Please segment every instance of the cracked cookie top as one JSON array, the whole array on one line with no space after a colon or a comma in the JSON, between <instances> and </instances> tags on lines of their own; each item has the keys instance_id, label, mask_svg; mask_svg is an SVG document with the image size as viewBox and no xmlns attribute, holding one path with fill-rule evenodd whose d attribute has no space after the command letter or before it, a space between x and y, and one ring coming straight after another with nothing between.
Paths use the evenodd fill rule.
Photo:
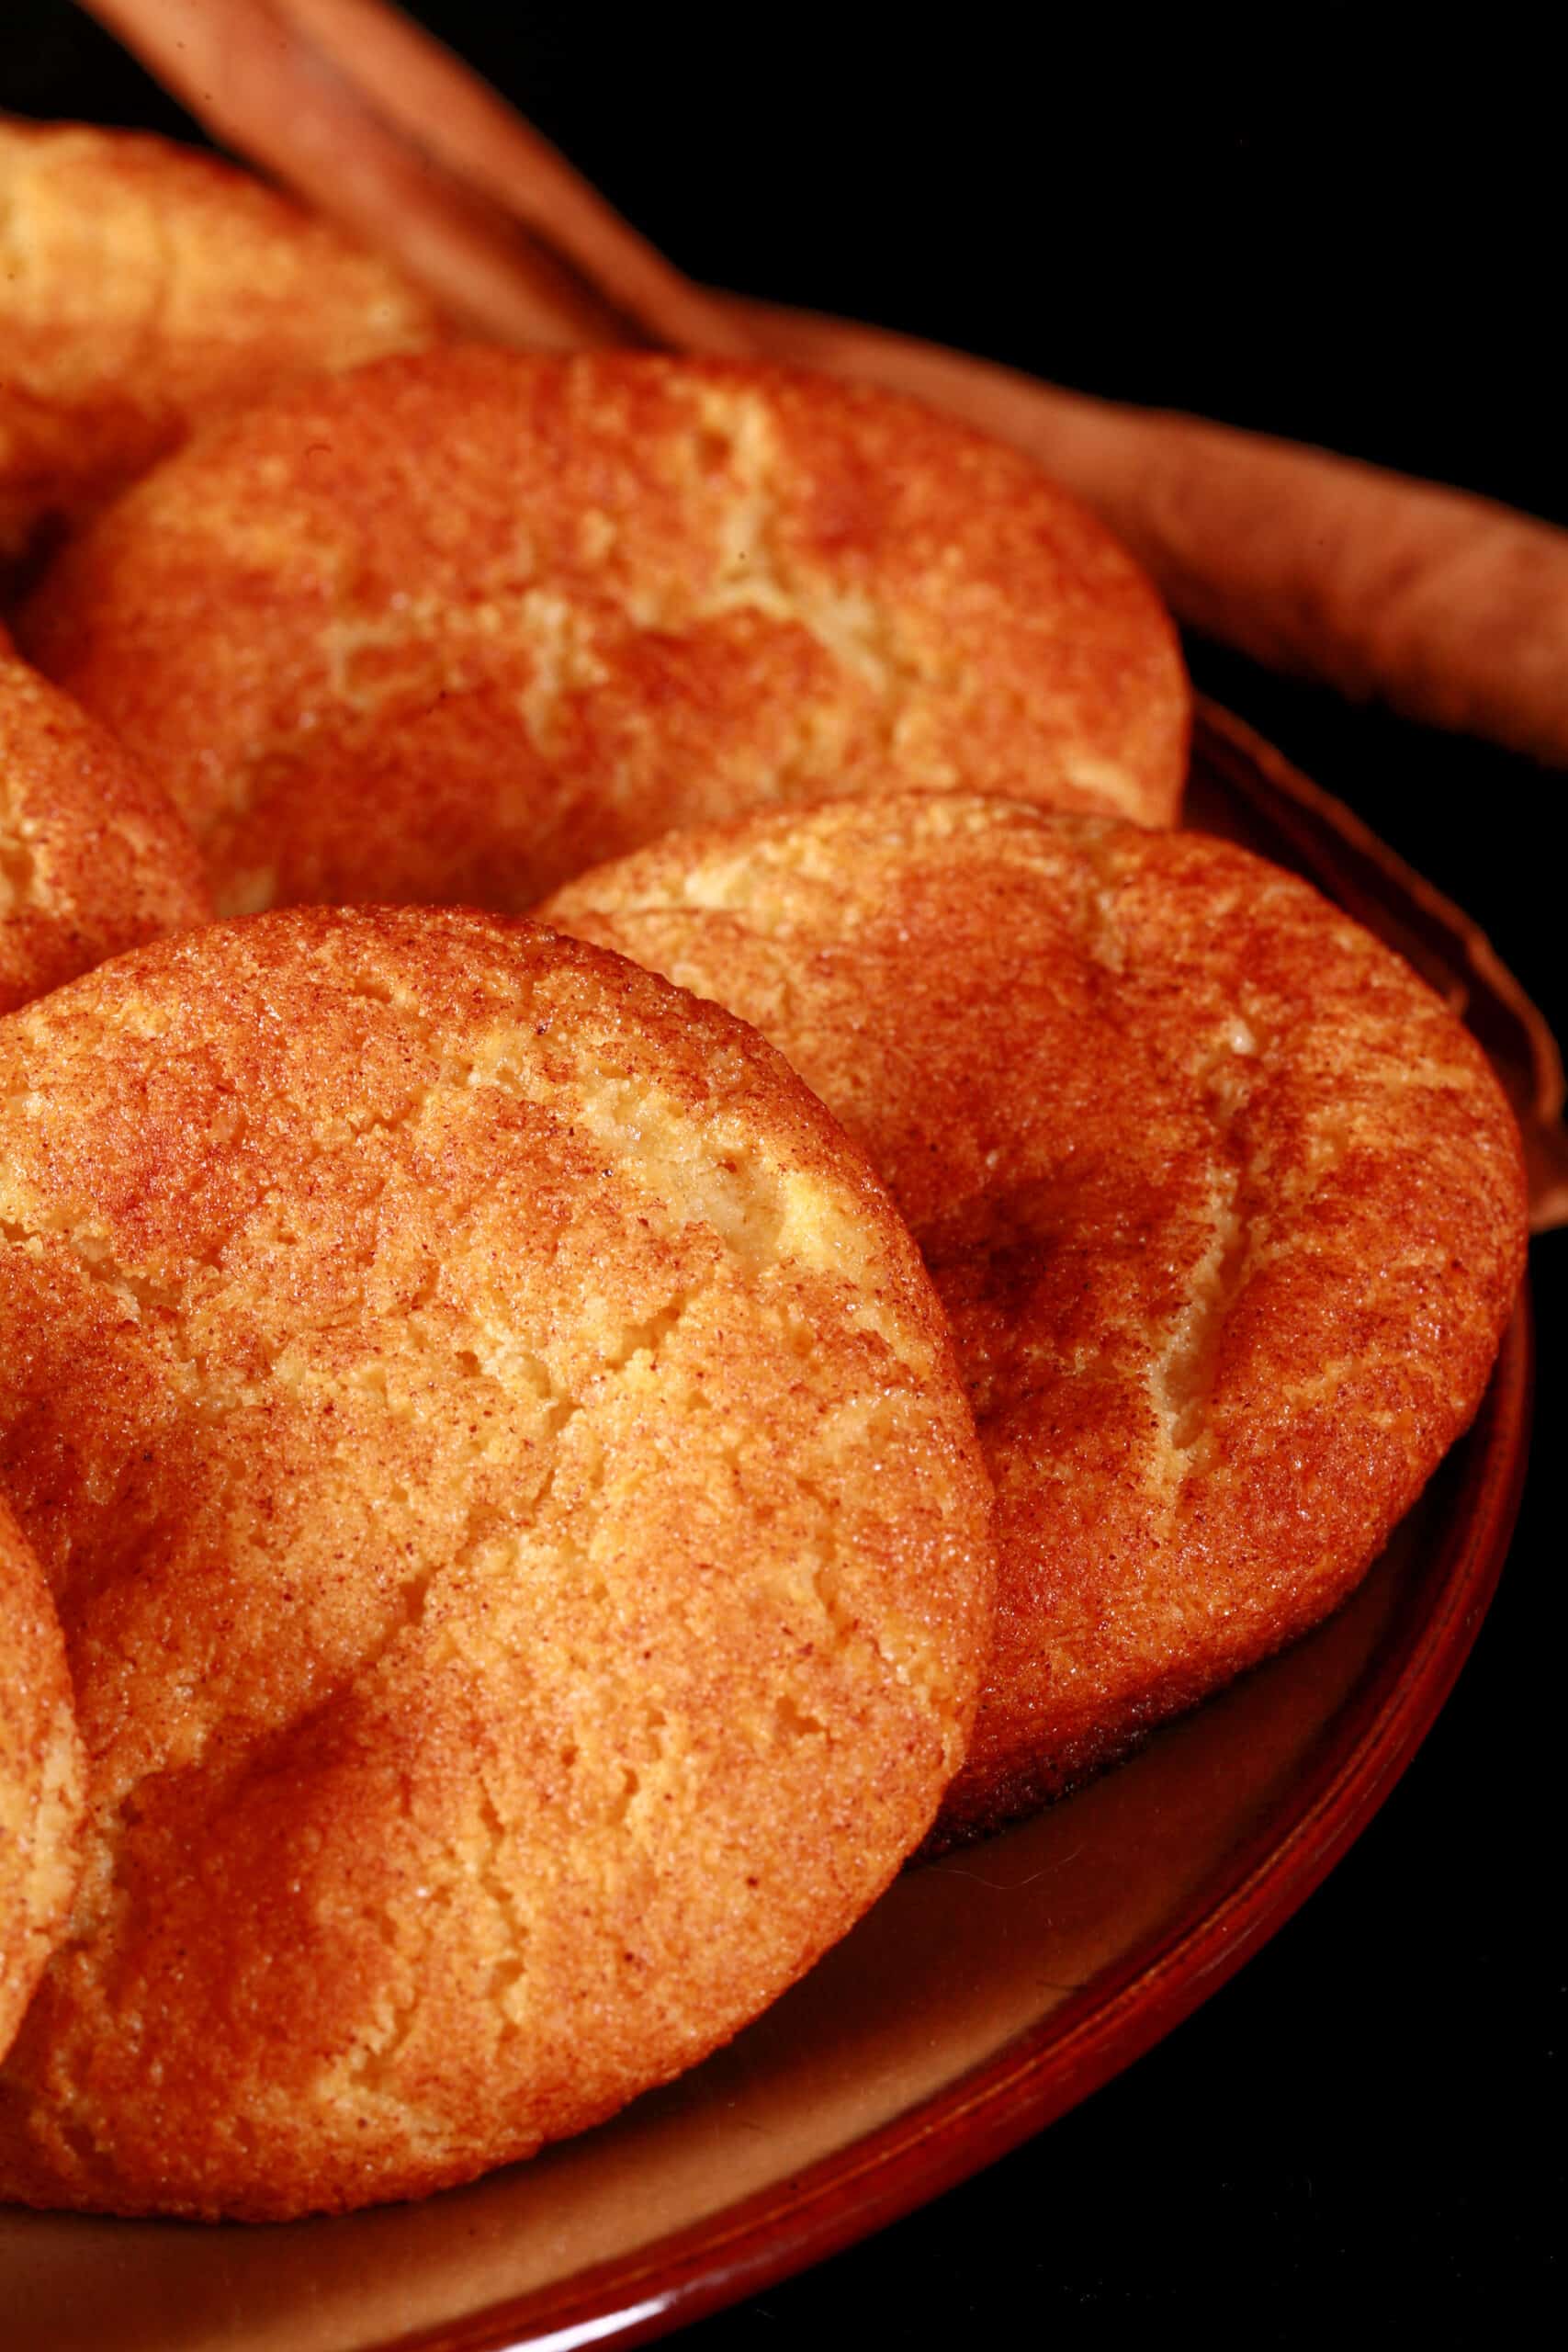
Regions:
<instances>
[{"instance_id":1,"label":"cracked cookie top","mask_svg":"<svg viewBox=\"0 0 1568 2352\"><path fill-rule=\"evenodd\" d=\"M0 2053L3 2057L65 1917L74 1880L77 1833L83 1800L80 1750L60 1628L35 1556L5 1502L0 1498Z\"/></svg>"},{"instance_id":2,"label":"cracked cookie top","mask_svg":"<svg viewBox=\"0 0 1568 2352\"><path fill-rule=\"evenodd\" d=\"M137 771L113 740L63 695L12 655L0 637L0 1013L6 1012L114 955L209 918L210 903L195 842L162 792Z\"/></svg>"},{"instance_id":3,"label":"cracked cookie top","mask_svg":"<svg viewBox=\"0 0 1568 2352\"><path fill-rule=\"evenodd\" d=\"M80 517L175 447L196 424L300 379L431 343L439 331L434 305L386 263L231 164L151 135L0 119L0 558L21 555L41 525Z\"/></svg>"},{"instance_id":4,"label":"cracked cookie top","mask_svg":"<svg viewBox=\"0 0 1568 2352\"><path fill-rule=\"evenodd\" d=\"M866 1149L909 1222L947 1307L998 1498L998 1636L969 1758L943 1806L942 1835L985 1826L1059 1791L1329 1611L1348 1592L1479 1402L1524 1264L1525 1179L1513 1118L1475 1041L1404 964L1301 882L1231 845L956 797L841 805L673 838L558 892L541 917L622 952L739 1012L771 1037Z\"/></svg>"},{"instance_id":5,"label":"cracked cookie top","mask_svg":"<svg viewBox=\"0 0 1568 2352\"><path fill-rule=\"evenodd\" d=\"M423 2192L589 2123L723 2041L852 1923L925 1831L965 1740L989 1625L989 1494L941 1311L912 1244L870 1170L773 1051L732 1017L601 951L479 913L302 910L212 929L124 957L0 1025L0 1471L58 1597L89 1760L89 1831L75 1911L0 2082L0 2188L30 2200L118 2210L272 2217Z\"/></svg>"},{"instance_id":6,"label":"cracked cookie top","mask_svg":"<svg viewBox=\"0 0 1568 2352\"><path fill-rule=\"evenodd\" d=\"M571 874L675 826L879 786L992 790L1159 823L1174 819L1184 775L1189 698L1172 628L1149 583L1100 525L1019 453L896 395L784 370L605 352L557 360L468 348L387 363L255 410L161 469L67 552L28 621L37 655L160 773L204 846L220 912L305 900L457 901L518 910Z\"/></svg>"}]
</instances>

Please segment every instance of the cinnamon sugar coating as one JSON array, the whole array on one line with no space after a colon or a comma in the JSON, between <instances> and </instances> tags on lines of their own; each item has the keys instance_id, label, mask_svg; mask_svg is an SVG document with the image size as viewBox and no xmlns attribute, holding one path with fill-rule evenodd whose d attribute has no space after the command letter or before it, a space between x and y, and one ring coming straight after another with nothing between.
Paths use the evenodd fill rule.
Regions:
<instances>
[{"instance_id":1,"label":"cinnamon sugar coating","mask_svg":"<svg viewBox=\"0 0 1568 2352\"><path fill-rule=\"evenodd\" d=\"M37 1560L4 1500L0 1498L0 2057L6 2052L65 1918L76 1874L76 1836L83 1806L82 1763L61 1631Z\"/></svg>"},{"instance_id":2,"label":"cinnamon sugar coating","mask_svg":"<svg viewBox=\"0 0 1568 2352\"><path fill-rule=\"evenodd\" d=\"M894 782L930 791L970 786L1163 822L1175 817L1184 774L1189 698L1172 628L1147 582L1096 521L1019 453L895 395L783 370L604 352L560 360L465 348L382 365L258 408L159 470L67 551L28 620L36 655L160 774L204 846L220 912L299 900L459 901L517 909L583 866L685 823Z\"/></svg>"},{"instance_id":3,"label":"cinnamon sugar coating","mask_svg":"<svg viewBox=\"0 0 1568 2352\"><path fill-rule=\"evenodd\" d=\"M957 797L834 806L675 838L578 880L540 912L735 1009L773 1040L866 1149L911 1225L948 1310L998 1499L998 1630L971 1753L942 1809L942 1836L982 1829L1061 1791L1330 1611L1348 1592L1479 1402L1522 1272L1526 1237L1524 1176L1514 1120L1477 1045L1403 962L1296 880L1233 846Z\"/></svg>"},{"instance_id":4,"label":"cinnamon sugar coating","mask_svg":"<svg viewBox=\"0 0 1568 2352\"><path fill-rule=\"evenodd\" d=\"M613 956L477 913L304 910L210 929L123 957L0 1025L0 1471L55 1589L91 1770L84 1878L70 1925L0 2080L0 2189L30 2202L274 2218L425 2192L588 2124L722 2041L851 1925L923 1834L964 1747L989 1627L989 1494L940 1307L907 1233L862 1159L762 1040Z\"/></svg>"},{"instance_id":5,"label":"cinnamon sugar coating","mask_svg":"<svg viewBox=\"0 0 1568 2352\"><path fill-rule=\"evenodd\" d=\"M439 331L433 305L387 264L230 164L150 135L0 119L0 557L20 555L41 524L86 513L179 444L194 424L300 379L430 343Z\"/></svg>"},{"instance_id":6,"label":"cinnamon sugar coating","mask_svg":"<svg viewBox=\"0 0 1568 2352\"><path fill-rule=\"evenodd\" d=\"M210 902L195 842L162 792L138 771L113 740L66 696L7 651L0 640L0 1013L8 1012L112 956L166 933L210 919Z\"/></svg>"}]
</instances>

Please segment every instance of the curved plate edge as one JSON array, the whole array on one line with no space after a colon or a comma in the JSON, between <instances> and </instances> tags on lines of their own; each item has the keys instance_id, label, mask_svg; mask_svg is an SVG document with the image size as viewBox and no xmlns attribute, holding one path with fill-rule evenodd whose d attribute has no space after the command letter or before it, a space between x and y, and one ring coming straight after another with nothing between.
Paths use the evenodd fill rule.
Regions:
<instances>
[{"instance_id":1,"label":"curved plate edge","mask_svg":"<svg viewBox=\"0 0 1568 2352\"><path fill-rule=\"evenodd\" d=\"M1528 1284L1522 1291L1467 1447L1451 1526L1424 1582L1431 1597L1341 1707L1319 1757L1289 1798L1154 1939L1085 1985L1039 2027L1024 2033L960 2083L776 2188L576 2278L387 2343L383 2352L570 2352L592 2345L635 2346L728 2306L856 2243L992 2164L1124 2069L1206 2000L1294 1914L1380 1808L1414 1757L1462 1669L1500 1577L1523 1493L1532 1393L1533 1343Z\"/></svg>"}]
</instances>

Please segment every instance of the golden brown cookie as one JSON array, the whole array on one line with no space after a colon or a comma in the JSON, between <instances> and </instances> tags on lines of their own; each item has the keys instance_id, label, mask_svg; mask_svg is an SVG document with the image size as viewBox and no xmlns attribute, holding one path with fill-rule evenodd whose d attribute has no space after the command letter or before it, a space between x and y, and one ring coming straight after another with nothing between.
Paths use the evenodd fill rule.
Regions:
<instances>
[{"instance_id":1,"label":"golden brown cookie","mask_svg":"<svg viewBox=\"0 0 1568 2352\"><path fill-rule=\"evenodd\" d=\"M1348 1591L1478 1404L1520 1277L1526 1238L1523 1170L1512 1115L1476 1044L1404 963L1295 879L1230 846L961 798L837 805L671 840L561 891L541 912L736 1009L776 1043L867 1150L913 1227L949 1312L999 1502L997 1645L969 1759L942 1809L946 1834L986 1826L1060 1791L1327 1613Z\"/></svg>"},{"instance_id":2,"label":"golden brown cookie","mask_svg":"<svg viewBox=\"0 0 1568 2352\"><path fill-rule=\"evenodd\" d=\"M60 1628L36 1558L4 1500L0 1498L0 2057L9 2046L31 1993L61 1931L75 1880L77 1832L84 1803L81 1756Z\"/></svg>"},{"instance_id":3,"label":"golden brown cookie","mask_svg":"<svg viewBox=\"0 0 1568 2352\"><path fill-rule=\"evenodd\" d=\"M163 793L136 770L116 742L68 699L0 644L0 1013L10 1011L112 956L157 936L209 920L210 902L196 843Z\"/></svg>"},{"instance_id":4,"label":"golden brown cookie","mask_svg":"<svg viewBox=\"0 0 1568 2352\"><path fill-rule=\"evenodd\" d=\"M439 330L432 304L387 265L229 164L148 135L0 119L0 558L22 554L41 523L82 515L180 443L193 424L295 380L431 342Z\"/></svg>"},{"instance_id":5,"label":"golden brown cookie","mask_svg":"<svg viewBox=\"0 0 1568 2352\"><path fill-rule=\"evenodd\" d=\"M941 1309L905 1229L859 1154L761 1039L625 962L525 925L456 911L304 910L204 931L118 959L0 1026L0 1473L56 1589L92 1775L84 1881L73 1921L0 2080L0 2190L28 2200L119 2210L271 2217L424 2192L588 2124L721 2042L852 1924L924 1832L964 1748L989 1630L989 1495Z\"/></svg>"},{"instance_id":6,"label":"golden brown cookie","mask_svg":"<svg viewBox=\"0 0 1568 2352\"><path fill-rule=\"evenodd\" d=\"M36 654L160 774L204 846L220 912L295 900L457 900L518 909L571 873L682 823L890 782L934 791L965 785L1165 822L1175 816L1183 777L1189 697L1171 627L1145 580L1099 525L1019 453L896 396L801 374L614 353L547 360L473 348L389 363L254 411L162 469L68 552L30 614Z\"/></svg>"}]
</instances>

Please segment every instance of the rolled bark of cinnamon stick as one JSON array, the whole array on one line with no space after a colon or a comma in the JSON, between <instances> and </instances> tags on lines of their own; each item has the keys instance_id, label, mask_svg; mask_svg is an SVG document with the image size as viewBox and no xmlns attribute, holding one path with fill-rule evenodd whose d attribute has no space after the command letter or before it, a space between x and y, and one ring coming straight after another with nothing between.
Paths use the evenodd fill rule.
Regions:
<instances>
[{"instance_id":1,"label":"rolled bark of cinnamon stick","mask_svg":"<svg viewBox=\"0 0 1568 2352\"><path fill-rule=\"evenodd\" d=\"M686 277L631 228L542 136L451 51L385 0L272 0L272 6L344 72L388 123L416 142L426 156L492 202L560 254L575 271L655 341L676 348L746 356L753 350L753 336L733 307Z\"/></svg>"},{"instance_id":2,"label":"rolled bark of cinnamon stick","mask_svg":"<svg viewBox=\"0 0 1568 2352\"><path fill-rule=\"evenodd\" d=\"M430 288L457 328L527 349L569 349L594 343L648 340L606 296L480 191L445 168L371 105L355 74L346 73L271 0L86 0L86 5L214 134Z\"/></svg>"},{"instance_id":3,"label":"rolled bark of cinnamon stick","mask_svg":"<svg viewBox=\"0 0 1568 2352\"><path fill-rule=\"evenodd\" d=\"M1410 718L1493 739L1547 762L1568 765L1568 533L1493 503L1304 447L1176 414L1142 411L1062 390L1016 372L882 330L748 301L740 308L770 355L912 393L1022 447L1096 510L1152 572L1179 618L1273 667L1329 684L1354 698L1380 697Z\"/></svg>"},{"instance_id":4,"label":"rolled bark of cinnamon stick","mask_svg":"<svg viewBox=\"0 0 1568 2352\"><path fill-rule=\"evenodd\" d=\"M526 348L646 336L678 350L755 351L909 391L1021 447L1098 511L1152 572L1179 619L1265 662L1435 724L1487 737L1551 763L1568 765L1568 534L1491 503L1305 447L1182 416L1118 407L903 335L704 291L676 273L463 64L378 0L86 0L220 134L403 262L470 328Z\"/></svg>"},{"instance_id":5,"label":"rolled bark of cinnamon stick","mask_svg":"<svg viewBox=\"0 0 1568 2352\"><path fill-rule=\"evenodd\" d=\"M535 348L649 336L672 348L759 353L908 392L1020 446L1093 506L1150 569L1179 618L1268 663L1568 766L1568 534L1485 501L1305 447L1180 416L1122 408L901 334L705 291L680 277L468 68L379 0L86 0L220 135L403 261L460 320L498 340ZM1568 1220L1568 1152L1561 1125L1563 1071L1549 1028L1468 919L1407 869L1351 815L1280 765L1273 782L1299 820L1289 848L1387 934L1391 920L1419 965L1459 1002L1491 1010L1491 1047L1508 1078L1531 1149L1533 1217L1539 1228Z\"/></svg>"}]
</instances>

